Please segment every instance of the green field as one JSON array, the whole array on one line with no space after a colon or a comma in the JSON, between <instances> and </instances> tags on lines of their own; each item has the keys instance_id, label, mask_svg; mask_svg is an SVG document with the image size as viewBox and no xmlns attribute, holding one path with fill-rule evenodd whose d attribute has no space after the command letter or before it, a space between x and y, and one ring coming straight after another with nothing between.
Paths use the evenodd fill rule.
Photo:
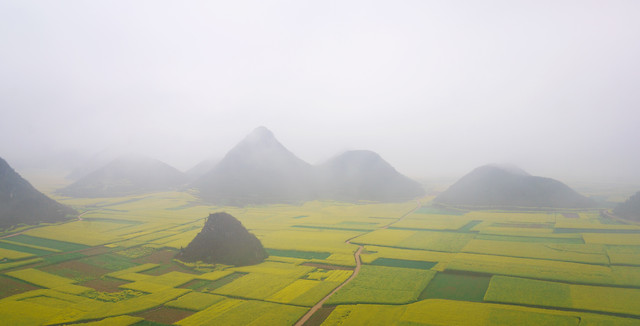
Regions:
<instances>
[{"instance_id":1,"label":"green field","mask_svg":"<svg viewBox=\"0 0 640 326\"><path fill-rule=\"evenodd\" d=\"M466 211L431 207L426 198L422 207L409 214L416 206L416 202L389 204L363 203L309 202L298 205L223 207L199 205L191 194L170 192L109 199L59 199L76 207L92 207L83 220L36 227L0 240L0 305L0 321L12 325L81 324L87 322L106 325L292 325L314 305L329 296L320 312L312 317L313 325L581 325L640 325L640 245L636 225L604 223L596 212ZM205 216L214 211L225 211L236 217L261 240L270 256L264 263L244 267L176 262L173 256L201 230ZM361 267L353 279L359 247Z\"/></svg>"}]
</instances>

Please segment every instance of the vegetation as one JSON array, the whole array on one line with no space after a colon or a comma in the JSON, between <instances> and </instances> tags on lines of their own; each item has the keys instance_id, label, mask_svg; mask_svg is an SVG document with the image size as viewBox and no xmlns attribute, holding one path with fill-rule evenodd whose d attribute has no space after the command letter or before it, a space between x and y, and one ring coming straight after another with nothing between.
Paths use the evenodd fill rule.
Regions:
<instances>
[{"instance_id":1,"label":"vegetation","mask_svg":"<svg viewBox=\"0 0 640 326\"><path fill-rule=\"evenodd\" d=\"M5 229L22 225L32 225L44 222L57 222L66 220L72 216L76 216L77 212L71 208L61 204L53 200L37 190L27 181L14 171L4 159L0 158L0 229Z\"/></svg>"},{"instance_id":2,"label":"vegetation","mask_svg":"<svg viewBox=\"0 0 640 326\"><path fill-rule=\"evenodd\" d=\"M597 211L470 211L447 215L447 210L432 208L412 213L416 202L385 204L351 204L313 201L298 205L227 207L191 205L197 198L185 193L168 192L115 198L65 198L60 200L75 207L92 207L82 220L52 225L44 224L0 241L5 259L0 265L0 320L11 325L33 325L90 323L122 325L167 325L251 324L292 325L311 308L352 276L356 265L354 255L361 245L361 267L358 274L330 297L314 322L329 325L383 324L388 325L541 325L634 325L639 323L640 249L636 236L637 227L629 224L604 224ZM256 265L243 266L204 262L176 263L174 256L202 230L207 212L224 210L237 217L272 255Z\"/></svg>"},{"instance_id":3,"label":"vegetation","mask_svg":"<svg viewBox=\"0 0 640 326\"><path fill-rule=\"evenodd\" d=\"M187 247L181 250L177 256L178 259L189 262L200 261L207 263L211 263L240 266L257 264L262 261L268 256L261 243L254 235L248 232L236 218L224 212L209 215L201 232L191 241Z\"/></svg>"}]
</instances>

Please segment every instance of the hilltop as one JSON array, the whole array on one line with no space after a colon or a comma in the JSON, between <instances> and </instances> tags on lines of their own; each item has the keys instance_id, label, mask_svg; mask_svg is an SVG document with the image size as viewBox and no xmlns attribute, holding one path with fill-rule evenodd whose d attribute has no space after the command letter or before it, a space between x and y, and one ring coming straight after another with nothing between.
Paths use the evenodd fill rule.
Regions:
<instances>
[{"instance_id":1,"label":"hilltop","mask_svg":"<svg viewBox=\"0 0 640 326\"><path fill-rule=\"evenodd\" d=\"M187 182L187 177L180 171L158 160L146 157L134 155L126 155L116 159L101 168L88 174L65 188L58 190L59 194L75 197L116 197L155 191L167 191L177 189Z\"/></svg>"},{"instance_id":2,"label":"hilltop","mask_svg":"<svg viewBox=\"0 0 640 326\"><path fill-rule=\"evenodd\" d=\"M585 208L583 207L592 207L596 204L590 199L581 195L563 183L554 179L534 176L516 167L510 166L486 165L477 168L463 177L433 200L437 202L450 205L471 206L524 207Z\"/></svg>"},{"instance_id":3,"label":"hilltop","mask_svg":"<svg viewBox=\"0 0 640 326\"><path fill-rule=\"evenodd\" d=\"M424 191L418 183L400 174L377 154L370 151L348 151L319 166L313 166L303 161L283 146L267 128L261 127L254 130L226 154L224 158L212 169L190 185L196 189L203 200L222 205L244 206L251 204L296 203L311 200L325 199L351 202L363 200L389 202L408 200L423 195Z\"/></svg>"},{"instance_id":4,"label":"hilltop","mask_svg":"<svg viewBox=\"0 0 640 326\"><path fill-rule=\"evenodd\" d=\"M387 162L375 152L363 150L346 151L318 167L318 182L322 198L349 202L363 200L388 202L403 201L422 196L426 193L419 183L401 174Z\"/></svg>"},{"instance_id":5,"label":"hilltop","mask_svg":"<svg viewBox=\"0 0 640 326\"><path fill-rule=\"evenodd\" d=\"M189 245L178 253L177 258L186 262L193 262L200 261L208 263L242 266L256 264L262 262L268 255L260 242L253 234L249 233L243 225L236 218L225 212L220 212L209 215L203 228L189 244Z\"/></svg>"},{"instance_id":6,"label":"hilltop","mask_svg":"<svg viewBox=\"0 0 640 326\"><path fill-rule=\"evenodd\" d=\"M37 190L27 181L20 176L4 159L0 158L0 228L6 228L20 224L26 224L31 225L43 222L56 222L65 220L70 216L78 215L76 211L53 200Z\"/></svg>"},{"instance_id":7,"label":"hilltop","mask_svg":"<svg viewBox=\"0 0 640 326\"><path fill-rule=\"evenodd\" d=\"M624 202L617 205L613 210L614 214L623 218L631 220L640 221L640 191L633 195Z\"/></svg>"},{"instance_id":8,"label":"hilltop","mask_svg":"<svg viewBox=\"0 0 640 326\"><path fill-rule=\"evenodd\" d=\"M249 204L291 203L313 199L312 174L312 166L300 159L283 146L267 128L259 127L254 130L227 153L223 159L210 171L194 182L191 186L199 191L200 198L217 204L243 206Z\"/></svg>"}]
</instances>

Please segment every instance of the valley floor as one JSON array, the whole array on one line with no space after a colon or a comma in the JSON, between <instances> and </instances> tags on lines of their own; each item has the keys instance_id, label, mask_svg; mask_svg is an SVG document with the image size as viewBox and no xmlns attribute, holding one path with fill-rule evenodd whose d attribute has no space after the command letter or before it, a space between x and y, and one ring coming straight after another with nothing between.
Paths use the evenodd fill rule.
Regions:
<instances>
[{"instance_id":1,"label":"valley floor","mask_svg":"<svg viewBox=\"0 0 640 326\"><path fill-rule=\"evenodd\" d=\"M640 325L640 226L613 219L598 211L467 211L431 206L430 198L398 204L309 202L299 205L274 205L239 208L201 205L191 194L174 192L115 198L82 199L56 198L84 212L81 218L61 224L42 225L0 238L0 321L13 325L52 325L75 324L106 325L422 325ZM271 256L261 264L242 267L200 264L182 264L172 258L198 234L208 214L226 210L260 239Z\"/></svg>"}]
</instances>

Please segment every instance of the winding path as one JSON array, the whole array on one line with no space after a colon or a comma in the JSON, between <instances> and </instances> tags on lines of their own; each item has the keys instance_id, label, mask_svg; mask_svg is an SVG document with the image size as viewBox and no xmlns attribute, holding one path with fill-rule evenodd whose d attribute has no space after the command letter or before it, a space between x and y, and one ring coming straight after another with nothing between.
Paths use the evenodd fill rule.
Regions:
<instances>
[{"instance_id":1,"label":"winding path","mask_svg":"<svg viewBox=\"0 0 640 326\"><path fill-rule=\"evenodd\" d=\"M360 271L361 267L361 259L360 255L364 249L363 245L359 245L357 250L354 254L354 258L356 262L356 266L351 276L327 295L321 300L312 307L307 313L296 322L295 326L302 326L308 321L310 317L314 315L332 295L342 288L356 277ZM381 229L386 229L390 226L402 220L421 207L421 204L419 200L417 200L417 206L413 209L402 216L399 219L381 227ZM351 240L363 235L361 234L357 236L347 240L346 243L352 245Z\"/></svg>"}]
</instances>

